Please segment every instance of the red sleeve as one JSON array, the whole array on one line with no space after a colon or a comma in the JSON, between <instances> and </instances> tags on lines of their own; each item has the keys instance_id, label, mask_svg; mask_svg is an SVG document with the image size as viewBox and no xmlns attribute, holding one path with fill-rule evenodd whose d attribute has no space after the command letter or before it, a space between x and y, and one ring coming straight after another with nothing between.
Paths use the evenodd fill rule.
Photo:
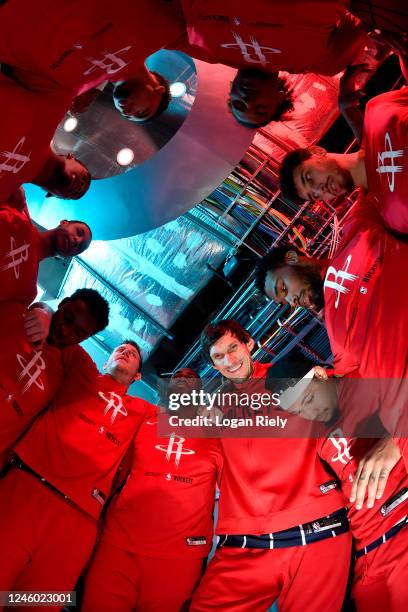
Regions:
<instances>
[{"instance_id":1,"label":"red sleeve","mask_svg":"<svg viewBox=\"0 0 408 612\"><path fill-rule=\"evenodd\" d=\"M399 447L403 460L407 470L408 472L408 438L393 438L394 443Z\"/></svg>"},{"instance_id":2,"label":"red sleeve","mask_svg":"<svg viewBox=\"0 0 408 612\"><path fill-rule=\"evenodd\" d=\"M85 381L100 374L95 363L85 350L80 345L74 345L62 349L62 361L66 376L74 374L77 378Z\"/></svg>"},{"instance_id":3,"label":"red sleeve","mask_svg":"<svg viewBox=\"0 0 408 612\"><path fill-rule=\"evenodd\" d=\"M221 444L219 440L214 440L214 447L212 453L217 472L216 477L217 485L219 489L222 477L224 461L224 457Z\"/></svg>"},{"instance_id":4,"label":"red sleeve","mask_svg":"<svg viewBox=\"0 0 408 612\"><path fill-rule=\"evenodd\" d=\"M7 205L21 212L24 212L30 220L30 217L25 196L24 189L21 187L16 191L7 199L6 204Z\"/></svg>"},{"instance_id":5,"label":"red sleeve","mask_svg":"<svg viewBox=\"0 0 408 612\"><path fill-rule=\"evenodd\" d=\"M332 432L331 435L317 440L317 452L320 458L327 463L340 481L344 481L347 476L351 468L354 472L354 461L353 463L354 453L351 449L352 445L352 440L349 438L343 437L344 435L341 429L337 429Z\"/></svg>"},{"instance_id":6,"label":"red sleeve","mask_svg":"<svg viewBox=\"0 0 408 612\"><path fill-rule=\"evenodd\" d=\"M139 400L141 399L137 397L138 401L143 401L144 405L145 413L145 420L146 420L157 417L160 411L160 409L156 406L145 400Z\"/></svg>"}]
</instances>

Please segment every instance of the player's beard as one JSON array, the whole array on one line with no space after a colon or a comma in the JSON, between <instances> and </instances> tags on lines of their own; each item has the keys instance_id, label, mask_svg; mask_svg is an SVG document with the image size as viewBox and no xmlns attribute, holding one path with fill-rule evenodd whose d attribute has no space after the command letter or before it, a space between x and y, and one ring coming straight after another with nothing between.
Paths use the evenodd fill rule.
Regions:
<instances>
[{"instance_id":1,"label":"player's beard","mask_svg":"<svg viewBox=\"0 0 408 612\"><path fill-rule=\"evenodd\" d=\"M317 311L321 310L324 306L324 301L323 282L321 278L319 269L313 264L305 263L307 264L295 265L294 267L298 274L299 279L310 295L310 299L312 303L311 309Z\"/></svg>"},{"instance_id":2,"label":"player's beard","mask_svg":"<svg viewBox=\"0 0 408 612\"><path fill-rule=\"evenodd\" d=\"M342 176L342 180L346 193L351 193L355 188L355 184L351 174L348 169L342 169L341 176Z\"/></svg>"}]
</instances>

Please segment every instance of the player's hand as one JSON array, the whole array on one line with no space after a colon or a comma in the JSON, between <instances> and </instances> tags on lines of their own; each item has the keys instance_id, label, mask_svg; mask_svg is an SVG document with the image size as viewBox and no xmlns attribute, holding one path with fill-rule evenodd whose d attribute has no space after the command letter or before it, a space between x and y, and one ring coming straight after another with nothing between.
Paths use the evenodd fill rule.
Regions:
<instances>
[{"instance_id":1,"label":"player's hand","mask_svg":"<svg viewBox=\"0 0 408 612\"><path fill-rule=\"evenodd\" d=\"M29 342L38 345L45 341L48 336L52 317L52 312L49 308L37 307L29 311L26 315L24 321L24 325L26 336Z\"/></svg>"},{"instance_id":2,"label":"player's hand","mask_svg":"<svg viewBox=\"0 0 408 612\"><path fill-rule=\"evenodd\" d=\"M326 369L321 366L315 366L314 369L314 377L320 380L328 380L328 375Z\"/></svg>"},{"instance_id":3,"label":"player's hand","mask_svg":"<svg viewBox=\"0 0 408 612\"><path fill-rule=\"evenodd\" d=\"M339 93L338 102L340 110L343 112L351 107L358 106L361 99L365 94L364 90L358 87L358 82L362 77L364 75L368 75L370 71L369 65L365 63L348 66L340 80L339 87Z\"/></svg>"},{"instance_id":4,"label":"player's hand","mask_svg":"<svg viewBox=\"0 0 408 612\"><path fill-rule=\"evenodd\" d=\"M214 406L210 409L209 409L205 406L200 406L197 411L197 416L207 417L209 421L215 423L216 421L217 416L218 418L218 422L221 422L223 419L223 412L218 408Z\"/></svg>"},{"instance_id":5,"label":"player's hand","mask_svg":"<svg viewBox=\"0 0 408 612\"><path fill-rule=\"evenodd\" d=\"M394 32L374 30L369 34L372 39L386 50L391 51L399 56L401 71L406 81L408 81L408 38L406 34L399 34Z\"/></svg>"},{"instance_id":6,"label":"player's hand","mask_svg":"<svg viewBox=\"0 0 408 612\"><path fill-rule=\"evenodd\" d=\"M386 438L378 441L374 446L359 463L355 476L350 497L350 502L355 503L357 510L362 509L367 491L367 508L373 507L375 500L381 498L384 492L390 472L399 460L401 456L399 448L391 438Z\"/></svg>"}]
</instances>

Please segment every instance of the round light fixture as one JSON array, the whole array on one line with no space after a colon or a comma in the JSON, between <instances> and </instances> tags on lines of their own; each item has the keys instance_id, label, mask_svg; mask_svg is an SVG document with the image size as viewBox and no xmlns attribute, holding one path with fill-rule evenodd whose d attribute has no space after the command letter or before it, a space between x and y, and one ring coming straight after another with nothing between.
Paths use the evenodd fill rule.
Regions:
<instances>
[{"instance_id":1,"label":"round light fixture","mask_svg":"<svg viewBox=\"0 0 408 612\"><path fill-rule=\"evenodd\" d=\"M130 164L133 161L134 157L134 153L132 149L128 148L122 148L117 154L117 163L122 166L126 166Z\"/></svg>"},{"instance_id":2,"label":"round light fixture","mask_svg":"<svg viewBox=\"0 0 408 612\"><path fill-rule=\"evenodd\" d=\"M75 130L78 124L78 119L75 117L68 117L65 121L63 127L64 131L69 132L71 132Z\"/></svg>"},{"instance_id":3,"label":"round light fixture","mask_svg":"<svg viewBox=\"0 0 408 612\"><path fill-rule=\"evenodd\" d=\"M170 92L172 97L176 98L181 97L186 93L187 89L185 83L179 82L175 82L170 85Z\"/></svg>"}]
</instances>

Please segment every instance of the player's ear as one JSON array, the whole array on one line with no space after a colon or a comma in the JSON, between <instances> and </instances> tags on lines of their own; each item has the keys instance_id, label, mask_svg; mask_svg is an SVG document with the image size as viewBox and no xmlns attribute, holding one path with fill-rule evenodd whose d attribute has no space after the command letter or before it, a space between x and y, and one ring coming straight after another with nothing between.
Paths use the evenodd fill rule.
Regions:
<instances>
[{"instance_id":1,"label":"player's ear","mask_svg":"<svg viewBox=\"0 0 408 612\"><path fill-rule=\"evenodd\" d=\"M134 376L133 381L134 382L135 382L141 379L142 377L142 376L141 372L139 372Z\"/></svg>"},{"instance_id":2,"label":"player's ear","mask_svg":"<svg viewBox=\"0 0 408 612\"><path fill-rule=\"evenodd\" d=\"M255 345L255 342L253 338L251 337L246 344L250 352L252 351Z\"/></svg>"},{"instance_id":3,"label":"player's ear","mask_svg":"<svg viewBox=\"0 0 408 612\"><path fill-rule=\"evenodd\" d=\"M290 250L286 252L285 257L285 262L290 265L293 265L299 263L299 256L297 252L292 250Z\"/></svg>"}]
</instances>

